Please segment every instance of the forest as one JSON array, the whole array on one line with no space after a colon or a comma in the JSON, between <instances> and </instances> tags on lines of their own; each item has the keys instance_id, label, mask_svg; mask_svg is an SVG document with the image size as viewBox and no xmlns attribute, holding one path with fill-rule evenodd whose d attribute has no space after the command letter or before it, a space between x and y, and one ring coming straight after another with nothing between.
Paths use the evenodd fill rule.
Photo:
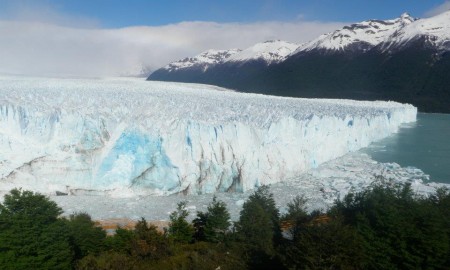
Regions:
<instances>
[{"instance_id":1,"label":"forest","mask_svg":"<svg viewBox=\"0 0 450 270\"><path fill-rule=\"evenodd\" d=\"M298 196L288 204L286 213L280 213L268 186L262 186L255 190L244 203L238 221L232 222L225 203L214 198L205 212L197 212L196 218L191 221L187 221L186 201L180 201L169 217L169 226L162 231L143 218L137 222L133 230L118 228L114 235L109 235L92 220L88 213L75 213L67 217L62 216L62 209L47 197L41 194L19 189L10 190L0 205L0 269L233 269L450 269L450 190L443 188L428 196L420 196L414 193L410 185L391 184L382 180L361 192L348 194L342 200L338 200L326 211L308 211L305 197Z\"/></svg>"}]
</instances>

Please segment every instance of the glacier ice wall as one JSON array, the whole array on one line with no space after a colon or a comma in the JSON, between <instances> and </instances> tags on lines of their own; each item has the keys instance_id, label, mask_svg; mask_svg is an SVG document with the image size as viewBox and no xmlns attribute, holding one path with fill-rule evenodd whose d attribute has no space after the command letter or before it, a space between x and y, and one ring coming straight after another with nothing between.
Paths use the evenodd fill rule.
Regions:
<instances>
[{"instance_id":1,"label":"glacier ice wall","mask_svg":"<svg viewBox=\"0 0 450 270\"><path fill-rule=\"evenodd\" d=\"M116 195L143 194L170 194L182 192L186 194L212 193L218 191L244 191L263 184L269 184L289 179L320 164L366 146L397 131L400 124L415 121L417 110L411 105L388 102L371 102L344 100L310 99L297 99L238 93L211 86L203 85L141 81L136 79L99 79L93 80L14 77L0 77L0 189L4 190L18 186L46 193L57 191L76 193L101 191Z\"/></svg>"}]
</instances>

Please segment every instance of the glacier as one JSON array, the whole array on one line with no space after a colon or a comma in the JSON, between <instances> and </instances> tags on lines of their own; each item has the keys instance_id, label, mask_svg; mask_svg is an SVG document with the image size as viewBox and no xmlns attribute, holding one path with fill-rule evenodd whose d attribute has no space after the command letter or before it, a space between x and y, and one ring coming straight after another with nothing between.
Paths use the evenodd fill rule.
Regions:
<instances>
[{"instance_id":1,"label":"glacier","mask_svg":"<svg viewBox=\"0 0 450 270\"><path fill-rule=\"evenodd\" d=\"M16 186L48 194L58 191L76 195L91 194L108 194L112 196L190 194L201 194L232 191L243 192L264 184L273 184L291 179L326 162L364 147L397 131L400 124L415 121L417 109L412 105L383 101L374 102L345 100L286 98L242 93L207 85L143 81L139 79L119 78L85 79L2 76L0 80L0 190L8 190Z\"/></svg>"},{"instance_id":2,"label":"glacier","mask_svg":"<svg viewBox=\"0 0 450 270\"><path fill-rule=\"evenodd\" d=\"M446 184L431 182L429 176L419 169L412 167L402 167L395 163L380 163L372 159L367 154L357 151L348 154L320 165L316 168L310 170L289 181L275 183L269 186L270 191L274 196L277 208L284 214L287 210L287 204L299 195L307 199L306 206L308 211L320 210L325 211L331 207L337 198L342 200L349 192L360 192L369 188L375 183L383 181L389 185L393 185L409 183L413 191L420 196L426 196L435 192L437 188L443 187L450 188L450 184ZM238 220L240 212L244 203L253 192L253 189L245 192L221 193L193 195L165 196L144 196L120 197L83 195L73 196L62 196L50 195L51 199L57 203L64 211L63 215L68 216L74 213L85 212L89 213L94 220L104 220L109 222L121 224L124 220L136 221L143 217L150 221L167 221L171 212L176 208L179 201L187 201L188 219L193 220L197 215L197 211L206 211L209 204L214 196L225 203L233 221Z\"/></svg>"}]
</instances>

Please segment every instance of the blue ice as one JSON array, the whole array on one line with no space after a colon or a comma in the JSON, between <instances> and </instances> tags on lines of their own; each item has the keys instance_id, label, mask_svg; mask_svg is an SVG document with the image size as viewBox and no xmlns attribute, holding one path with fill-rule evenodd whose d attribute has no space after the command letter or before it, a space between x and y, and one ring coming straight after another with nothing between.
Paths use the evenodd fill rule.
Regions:
<instances>
[{"instance_id":1,"label":"blue ice","mask_svg":"<svg viewBox=\"0 0 450 270\"><path fill-rule=\"evenodd\" d=\"M162 147L162 139L159 137L154 138L138 132L133 131L129 131L121 134L120 138L116 142L114 146L106 157L102 162L97 174L97 178L106 181L126 181L129 186L142 187L163 190L171 190L177 187L179 183L178 168L173 165ZM132 163L122 170L117 170L118 166L123 166L122 159Z\"/></svg>"}]
</instances>

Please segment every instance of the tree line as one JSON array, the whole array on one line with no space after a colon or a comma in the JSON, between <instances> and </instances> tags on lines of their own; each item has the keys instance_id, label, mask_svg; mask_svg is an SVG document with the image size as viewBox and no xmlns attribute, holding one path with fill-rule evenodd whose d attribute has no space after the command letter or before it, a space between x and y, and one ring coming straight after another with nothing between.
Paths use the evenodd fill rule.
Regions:
<instances>
[{"instance_id":1,"label":"tree line","mask_svg":"<svg viewBox=\"0 0 450 270\"><path fill-rule=\"evenodd\" d=\"M186 202L182 201L170 215L168 227L162 232L143 218L137 222L133 230L118 228L113 236L108 236L103 229L98 227L87 213L79 213L61 218L62 209L47 197L38 193L15 189L5 196L0 208L0 269L222 269L435 269L450 269L450 190L443 188L428 196L419 196L413 192L410 185L393 185L377 183L361 192L348 194L343 200L338 200L326 211L307 212L305 198L298 196L287 205L287 213L280 214L272 194L266 185L255 190L244 203L238 220L232 223L225 203L213 198L205 212L199 212L192 222L187 221Z\"/></svg>"}]
</instances>

